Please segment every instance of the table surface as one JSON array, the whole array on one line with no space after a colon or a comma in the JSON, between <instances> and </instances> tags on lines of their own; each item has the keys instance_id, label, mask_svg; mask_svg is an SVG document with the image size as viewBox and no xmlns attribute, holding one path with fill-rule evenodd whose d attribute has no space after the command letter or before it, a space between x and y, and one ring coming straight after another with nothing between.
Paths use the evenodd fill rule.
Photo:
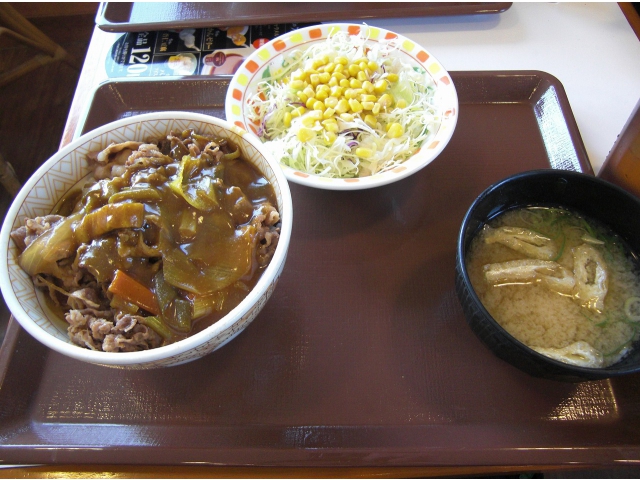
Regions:
<instances>
[{"instance_id":1,"label":"table surface","mask_svg":"<svg viewBox=\"0 0 640 480\"><path fill-rule=\"evenodd\" d=\"M389 19L370 19L367 24L395 31L421 44L441 61L448 70L540 70L555 76L563 84L593 168L597 173L640 97L640 41L619 5L615 3L515 3L506 11L499 14L438 17L424 17ZM87 54L61 142L61 147L72 141L87 105L97 86L108 79L105 69L105 58L114 42L123 34L104 32L96 27ZM350 469L326 470L326 476L419 476L464 475L511 471L514 467L485 466L475 469L443 469L429 470L409 468L387 472L374 471L364 472ZM137 467L133 469L96 467L114 477L148 477L149 472ZM0 476L50 476L53 472L45 466L0 472ZM266 472L253 469L236 470L222 469L217 474L221 476L264 476ZM208 469L194 471L182 470L176 476L216 476ZM305 476L309 473L280 469L275 476ZM73 472L77 467L56 466L56 471ZM172 470L155 470L164 476L173 477ZM553 468L536 466L537 471Z\"/></svg>"}]
</instances>

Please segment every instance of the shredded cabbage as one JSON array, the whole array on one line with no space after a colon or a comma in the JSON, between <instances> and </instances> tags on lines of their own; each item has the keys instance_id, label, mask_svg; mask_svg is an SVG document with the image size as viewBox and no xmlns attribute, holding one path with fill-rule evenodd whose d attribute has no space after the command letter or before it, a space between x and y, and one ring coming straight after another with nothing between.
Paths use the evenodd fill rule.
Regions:
<instances>
[{"instance_id":1,"label":"shredded cabbage","mask_svg":"<svg viewBox=\"0 0 640 480\"><path fill-rule=\"evenodd\" d=\"M434 136L441 121L440 109L437 104L435 83L429 74L420 67L411 65L404 60L394 39L370 43L364 35L349 35L344 32L336 32L321 43L313 45L305 50L299 48L287 54L281 68L276 71L266 70L255 94L246 105L245 114L250 121L260 126L258 135L273 155L286 165L309 174L333 178L348 178L368 176L393 169L413 155L428 140ZM285 114L302 105L288 81L291 73L298 69L310 69L314 59L327 56L331 60L344 55L350 62L365 57L382 67L371 82L384 79L391 73L398 74L398 81L393 83L391 93L395 99L403 98L406 102L406 107L382 111L376 115L377 125L373 127L364 122L358 115L352 121L346 121L336 115L339 129L337 135L328 135L319 121L309 128L319 133L304 143L298 137L305 115L292 119L290 127L285 126ZM403 134L397 138L389 138L385 126L392 123L399 123L403 128ZM354 152L361 147L373 152L368 159L360 157Z\"/></svg>"}]
</instances>

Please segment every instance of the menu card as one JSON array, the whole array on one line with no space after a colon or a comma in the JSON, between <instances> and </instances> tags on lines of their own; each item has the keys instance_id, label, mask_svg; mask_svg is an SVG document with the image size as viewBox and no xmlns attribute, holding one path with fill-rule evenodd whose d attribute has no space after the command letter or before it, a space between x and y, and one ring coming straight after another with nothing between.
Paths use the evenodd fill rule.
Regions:
<instances>
[{"instance_id":1,"label":"menu card","mask_svg":"<svg viewBox=\"0 0 640 480\"><path fill-rule=\"evenodd\" d=\"M258 48L279 35L300 28L317 24L318 23L292 23L249 26L238 26L223 28L189 28L161 31L132 32L122 35L114 44L106 61L106 70L109 77L114 78L129 77L127 78L197 75L232 75L246 58Z\"/></svg>"}]
</instances>

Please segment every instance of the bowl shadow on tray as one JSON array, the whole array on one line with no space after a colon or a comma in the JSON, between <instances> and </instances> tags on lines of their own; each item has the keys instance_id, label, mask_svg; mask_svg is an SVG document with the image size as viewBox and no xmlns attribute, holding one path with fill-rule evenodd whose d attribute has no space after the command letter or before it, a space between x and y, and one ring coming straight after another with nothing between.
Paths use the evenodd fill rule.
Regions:
<instances>
[{"instance_id":1,"label":"bowl shadow on tray","mask_svg":"<svg viewBox=\"0 0 640 480\"><path fill-rule=\"evenodd\" d=\"M387 363L395 367L395 375L403 380L397 384L401 393L396 405L400 408L405 407L407 413L426 423L447 423L498 424L525 419L534 422L544 419L558 420L563 411L570 411L578 419L609 421L617 415L611 384L606 380L581 385L547 380L530 376L493 355L472 332L466 321L454 288L454 271L455 253L453 248L416 263L408 272L390 295L394 298L393 314L389 321ZM425 275L425 272L443 272L437 275ZM403 352L417 352L409 357Z\"/></svg>"},{"instance_id":2,"label":"bowl shadow on tray","mask_svg":"<svg viewBox=\"0 0 640 480\"><path fill-rule=\"evenodd\" d=\"M508 388L515 406L532 402L531 418L545 417L574 393L572 387L558 385L553 396L536 393L540 383L491 355L468 328L454 290L455 247L457 234L466 209L473 199L473 190L458 189L465 180L447 181L447 174L456 158L435 161L413 176L390 185L374 189L350 192L333 192L291 185L299 231L294 230L289 261L304 264L303 271L315 271L319 288L338 303L341 297L361 298L355 306L344 304L341 313L350 323L359 324L362 330L357 336L358 348L344 368L365 371L374 370L386 380L345 374L345 380L371 392L364 397L373 413L378 407L372 397L376 395L396 405L394 415L407 415L428 423L478 418L463 406L475 396L488 406L479 416L496 413L491 406L496 389ZM309 295L292 283L291 296ZM348 325L340 327L345 338L356 335ZM389 384L397 385L394 393L375 388ZM469 378L482 378L481 384L465 387ZM379 411L380 418L387 418L388 412ZM452 383L459 386L451 389L451 378L458 379ZM506 415L520 416L516 410ZM407 357L406 352L420 352Z\"/></svg>"},{"instance_id":3,"label":"bowl shadow on tray","mask_svg":"<svg viewBox=\"0 0 640 480\"><path fill-rule=\"evenodd\" d=\"M302 234L304 239L317 238L329 240L338 239L350 235L356 235L392 224L402 230L398 236L402 236L420 223L430 221L430 217L439 217L442 205L437 204L443 200L443 188L441 180L442 172L436 167L437 160L426 166L411 176L387 185L361 190L345 191L318 189L290 183L290 187L296 208L296 222L307 222L304 226L297 229ZM316 225L323 228L313 228Z\"/></svg>"}]
</instances>

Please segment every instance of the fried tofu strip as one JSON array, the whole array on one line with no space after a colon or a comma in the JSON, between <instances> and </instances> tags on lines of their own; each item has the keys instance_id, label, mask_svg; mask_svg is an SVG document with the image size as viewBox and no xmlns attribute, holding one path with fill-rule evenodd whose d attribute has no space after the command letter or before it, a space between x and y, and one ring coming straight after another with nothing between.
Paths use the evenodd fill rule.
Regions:
<instances>
[{"instance_id":1,"label":"fried tofu strip","mask_svg":"<svg viewBox=\"0 0 640 480\"><path fill-rule=\"evenodd\" d=\"M562 348L554 348L530 347L537 352L558 361L565 363L583 367L599 368L603 366L604 360L603 355L588 343L583 341L579 341Z\"/></svg>"},{"instance_id":2,"label":"fried tofu strip","mask_svg":"<svg viewBox=\"0 0 640 480\"><path fill-rule=\"evenodd\" d=\"M500 285L518 283L528 283L539 282L543 284L553 291L567 295L571 295L575 286L575 282L573 276L569 270L555 262L541 260L527 259L484 265L485 278L490 283L494 285Z\"/></svg>"},{"instance_id":3,"label":"fried tofu strip","mask_svg":"<svg viewBox=\"0 0 640 480\"><path fill-rule=\"evenodd\" d=\"M552 239L527 229L507 226L497 228L493 228L486 226L485 241L487 244L496 243L500 243L529 257L542 260L551 260L555 258L558 252L557 247Z\"/></svg>"}]
</instances>

